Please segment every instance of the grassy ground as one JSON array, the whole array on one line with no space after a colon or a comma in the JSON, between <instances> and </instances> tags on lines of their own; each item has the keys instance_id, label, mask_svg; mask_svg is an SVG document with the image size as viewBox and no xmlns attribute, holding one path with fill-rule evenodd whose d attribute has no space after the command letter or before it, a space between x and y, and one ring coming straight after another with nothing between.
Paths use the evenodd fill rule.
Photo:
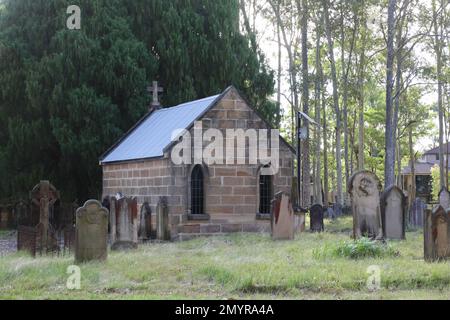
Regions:
<instances>
[{"instance_id":1,"label":"grassy ground","mask_svg":"<svg viewBox=\"0 0 450 320\"><path fill-rule=\"evenodd\" d=\"M305 233L298 235L294 241L272 241L268 234L236 234L225 237L204 238L178 243L140 245L138 250L126 253L111 252L106 262L81 265L81 290L68 290L65 285L68 278L67 267L73 263L73 256L55 258L45 257L33 259L20 252L0 258L0 298L7 299L144 299L287 299L450 299L450 262L426 264L423 260L423 237L419 231L407 232L407 241L388 243L401 254L397 257L371 258L356 260L340 257L329 257L317 253L342 241L350 240L351 218L344 218L334 222L327 222L327 232L320 234ZM370 292L365 285L368 277L367 268L372 265L378 265L381 271L381 290Z\"/></svg>"}]
</instances>

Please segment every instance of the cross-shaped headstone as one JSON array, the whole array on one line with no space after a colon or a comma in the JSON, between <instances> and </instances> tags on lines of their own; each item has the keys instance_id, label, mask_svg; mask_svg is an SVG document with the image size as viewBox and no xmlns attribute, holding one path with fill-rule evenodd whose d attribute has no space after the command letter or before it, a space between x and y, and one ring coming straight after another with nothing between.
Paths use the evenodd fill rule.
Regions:
<instances>
[{"instance_id":1,"label":"cross-shaped headstone","mask_svg":"<svg viewBox=\"0 0 450 320\"><path fill-rule=\"evenodd\" d=\"M163 92L163 88L158 86L158 82L157 81L153 81L152 86L147 88L147 91L152 94L152 100L151 107L158 107L160 106L159 97L159 93L161 93Z\"/></svg>"},{"instance_id":2,"label":"cross-shaped headstone","mask_svg":"<svg viewBox=\"0 0 450 320\"><path fill-rule=\"evenodd\" d=\"M35 186L31 192L31 198L32 202L39 206L40 210L40 214L39 221L42 227L41 241L46 247L48 244L48 233L49 227L50 209L56 202L59 198L59 192L51 185L49 181L42 181L37 185Z\"/></svg>"}]
</instances>

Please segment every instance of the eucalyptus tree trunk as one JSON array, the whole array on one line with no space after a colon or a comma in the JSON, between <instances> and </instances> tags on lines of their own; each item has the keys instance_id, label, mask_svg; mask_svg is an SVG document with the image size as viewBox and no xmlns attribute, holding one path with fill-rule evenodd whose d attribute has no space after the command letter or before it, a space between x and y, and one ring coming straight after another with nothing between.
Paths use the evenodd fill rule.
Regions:
<instances>
[{"instance_id":1,"label":"eucalyptus tree trunk","mask_svg":"<svg viewBox=\"0 0 450 320\"><path fill-rule=\"evenodd\" d=\"M347 75L346 69L345 52L345 38L344 19L343 6L341 1L341 8L340 12L341 26L340 25L341 31L341 56L342 78L342 86L343 102L342 111L343 125L344 147L344 157L345 177L345 181L348 181L349 177L349 171L348 138L348 110L347 112L348 104ZM345 195L345 201L347 198Z\"/></svg>"},{"instance_id":2,"label":"eucalyptus tree trunk","mask_svg":"<svg viewBox=\"0 0 450 320\"><path fill-rule=\"evenodd\" d=\"M415 166L415 157L413 147L413 128L412 124L410 124L409 129L409 148L411 167L411 177L412 181L411 182L411 189L409 197L410 201L410 206L411 206L416 197L416 187Z\"/></svg>"},{"instance_id":3,"label":"eucalyptus tree trunk","mask_svg":"<svg viewBox=\"0 0 450 320\"><path fill-rule=\"evenodd\" d=\"M355 143L357 122L357 110L356 107L353 111L353 123L352 130L350 136L351 147L350 158L350 175L351 177L354 173L354 157L356 157Z\"/></svg>"},{"instance_id":4,"label":"eucalyptus tree trunk","mask_svg":"<svg viewBox=\"0 0 450 320\"><path fill-rule=\"evenodd\" d=\"M446 147L445 152L445 177L448 177L449 175L449 163L448 148L449 140L448 125L447 127L448 121L448 110L446 115L445 109L444 108L444 125L445 143ZM449 183L448 179L445 179L445 185L448 190L449 187Z\"/></svg>"},{"instance_id":5,"label":"eucalyptus tree trunk","mask_svg":"<svg viewBox=\"0 0 450 320\"><path fill-rule=\"evenodd\" d=\"M400 99L402 87L402 59L403 61L402 52L402 23L400 23L398 27L397 33L396 44L396 52L395 54L397 63L396 70L396 77L394 105L394 114L392 124L392 129L394 136L394 143L397 143L397 182L397 186L400 187L401 163L401 156L400 143L398 135L398 122L400 103Z\"/></svg>"},{"instance_id":6,"label":"eucalyptus tree trunk","mask_svg":"<svg viewBox=\"0 0 450 320\"><path fill-rule=\"evenodd\" d=\"M293 40L288 38L286 31L286 26L283 22L281 15L280 6L280 1L276 0L267 0L272 9L276 19L278 25L281 32L282 39L288 56L288 60L289 70L288 68L291 93L291 103L292 129L291 133L292 141L297 141L296 127L298 129L298 120L297 113L299 110L299 95L297 90L298 86L297 81L297 67L296 69L297 46L293 44ZM301 189L301 186L298 186L299 190Z\"/></svg>"},{"instance_id":7,"label":"eucalyptus tree trunk","mask_svg":"<svg viewBox=\"0 0 450 320\"><path fill-rule=\"evenodd\" d=\"M367 24L366 15L364 11L362 13L362 30L361 49L359 62L358 83L359 92L358 97L358 153L358 170L363 170L364 168L364 112L364 85L365 63L365 46L366 40Z\"/></svg>"},{"instance_id":8,"label":"eucalyptus tree trunk","mask_svg":"<svg viewBox=\"0 0 450 320\"><path fill-rule=\"evenodd\" d=\"M389 0L388 11L387 49L386 76L386 117L385 140L386 147L385 158L385 189L386 189L394 185L395 181L395 147L393 121L393 110L392 106L393 102L392 96L393 90L393 76L394 54L395 13L397 0Z\"/></svg>"},{"instance_id":9,"label":"eucalyptus tree trunk","mask_svg":"<svg viewBox=\"0 0 450 320\"><path fill-rule=\"evenodd\" d=\"M323 0L322 3L323 3L325 22L326 35L328 44L328 53L330 62L332 83L333 91L333 102L334 110L336 117L336 122L335 137L336 141L335 145L336 163L336 178L337 198L336 200L339 205L343 205L343 193L342 170L341 147L341 117L339 105L339 99L337 85L338 85L337 81L336 66L334 55L334 47L333 40L331 34L331 30L329 14L329 0Z\"/></svg>"},{"instance_id":10,"label":"eucalyptus tree trunk","mask_svg":"<svg viewBox=\"0 0 450 320\"><path fill-rule=\"evenodd\" d=\"M442 91L442 19L443 15L441 10L439 21L437 15L436 0L432 0L433 16L434 38L434 48L436 56L437 68L438 94L438 103L439 125L439 156L440 178L440 189L446 186L445 170L444 166L443 133L443 114Z\"/></svg>"},{"instance_id":11,"label":"eucalyptus tree trunk","mask_svg":"<svg viewBox=\"0 0 450 320\"><path fill-rule=\"evenodd\" d=\"M281 50L282 46L281 41L281 36L280 25L277 19L277 32L278 58L278 62L277 83L277 106L278 104L277 111L279 112L278 117L279 121L281 116L280 112L281 108L281 87L282 67L282 55ZM277 5L277 12L279 12L280 8L279 2Z\"/></svg>"},{"instance_id":12,"label":"eucalyptus tree trunk","mask_svg":"<svg viewBox=\"0 0 450 320\"><path fill-rule=\"evenodd\" d=\"M396 182L398 188L402 189L401 180L401 158L402 160L401 153L401 142L399 138L397 141L397 180L397 184Z\"/></svg>"},{"instance_id":13,"label":"eucalyptus tree trunk","mask_svg":"<svg viewBox=\"0 0 450 320\"><path fill-rule=\"evenodd\" d=\"M316 66L315 89L315 119L316 123L320 124L321 122L320 116L321 90L322 74L321 59L320 48L321 40L319 22L316 25L316 55L315 60ZM321 142L320 131L320 126L315 129L315 136L314 140L316 144L315 147L315 156L316 160L315 165L315 177L314 175L315 192L314 199L316 204L323 204L321 181L321 163L320 159L321 155L320 140Z\"/></svg>"},{"instance_id":14,"label":"eucalyptus tree trunk","mask_svg":"<svg viewBox=\"0 0 450 320\"><path fill-rule=\"evenodd\" d=\"M312 203L315 204L316 202L316 195L318 194L317 187L316 182L315 184L316 170L316 164L317 160L314 153L314 155L312 155L312 177L314 178L314 182L312 186ZM314 132L314 136L315 138L315 134ZM315 143L311 144L314 145L314 144Z\"/></svg>"},{"instance_id":15,"label":"eucalyptus tree trunk","mask_svg":"<svg viewBox=\"0 0 450 320\"><path fill-rule=\"evenodd\" d=\"M396 48L395 54L395 58L397 63L396 68L395 85L394 108L394 113L392 125L392 129L394 136L394 142L397 141L397 186L401 188L401 149L400 151L401 145L400 138L398 132L398 124L400 104L400 99L404 96L402 95L403 85L403 73L402 69L404 56L403 55L403 48L407 40L404 38L403 31L404 25L408 23L406 14L410 1L406 0L401 7L399 14L401 17L397 19Z\"/></svg>"},{"instance_id":16,"label":"eucalyptus tree trunk","mask_svg":"<svg viewBox=\"0 0 450 320\"><path fill-rule=\"evenodd\" d=\"M354 14L354 24L353 28L352 37L350 40L350 48L348 60L346 63L345 54L345 35L344 14L343 9L341 4L341 55L342 77L342 87L343 101L342 112L343 123L344 143L344 152L345 174L345 182L349 181L350 174L349 151L349 137L348 120L348 78L354 46L355 39L357 26L357 16L358 15ZM348 196L344 196L347 203Z\"/></svg>"},{"instance_id":17,"label":"eucalyptus tree trunk","mask_svg":"<svg viewBox=\"0 0 450 320\"><path fill-rule=\"evenodd\" d=\"M301 21L301 30L302 38L301 42L302 52L302 97L303 111L305 114L309 114L309 87L308 64L308 47L307 43L308 29L308 0L302 0L301 7L302 16ZM310 204L310 189L311 181L310 172L309 129L309 125L308 121L304 121L304 126L307 133L307 137L303 142L303 146L302 151L303 155L302 160L302 173L303 195L303 206L308 207Z\"/></svg>"},{"instance_id":18,"label":"eucalyptus tree trunk","mask_svg":"<svg viewBox=\"0 0 450 320\"><path fill-rule=\"evenodd\" d=\"M328 155L328 148L327 129L326 106L325 94L325 90L322 90L321 96L323 114L323 131L322 135L323 139L323 159L324 165L323 163L324 171L324 206L328 206L329 205L328 201L329 189L329 184ZM321 85L323 88L323 76L320 80L321 81Z\"/></svg>"}]
</instances>

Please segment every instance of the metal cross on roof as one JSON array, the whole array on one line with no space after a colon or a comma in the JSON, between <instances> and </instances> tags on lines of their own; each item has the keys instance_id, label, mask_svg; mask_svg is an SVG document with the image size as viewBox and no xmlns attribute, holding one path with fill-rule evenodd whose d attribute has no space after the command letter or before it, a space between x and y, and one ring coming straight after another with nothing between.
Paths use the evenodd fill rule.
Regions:
<instances>
[{"instance_id":1,"label":"metal cross on roof","mask_svg":"<svg viewBox=\"0 0 450 320\"><path fill-rule=\"evenodd\" d=\"M163 88L158 86L158 81L153 81L152 84L152 86L147 88L147 91L152 94L152 98L153 98L151 105L153 107L158 107L160 106L159 97L159 93L161 93L163 92Z\"/></svg>"}]
</instances>

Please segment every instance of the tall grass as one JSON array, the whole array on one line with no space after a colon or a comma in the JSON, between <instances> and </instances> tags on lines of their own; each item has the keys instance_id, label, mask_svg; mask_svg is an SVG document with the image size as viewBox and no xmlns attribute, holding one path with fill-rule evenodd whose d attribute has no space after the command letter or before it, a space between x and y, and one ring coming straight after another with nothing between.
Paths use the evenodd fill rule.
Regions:
<instances>
[{"instance_id":1,"label":"tall grass","mask_svg":"<svg viewBox=\"0 0 450 320\"><path fill-rule=\"evenodd\" d=\"M330 244L326 244L323 246L313 250L313 258L337 257L336 258L342 257L352 259L376 258L389 257L396 257L400 255L399 251L395 250L391 245L377 241L373 241L367 238L363 238L356 240L348 240Z\"/></svg>"},{"instance_id":2,"label":"tall grass","mask_svg":"<svg viewBox=\"0 0 450 320\"><path fill-rule=\"evenodd\" d=\"M333 222L334 231L317 234L306 232L297 236L294 241L272 241L268 234L234 234L229 236L197 239L188 242L140 245L137 250L126 252L109 252L108 260L103 263L90 263L81 265L81 289L72 291L66 288L67 267L74 263L73 256L59 257L39 257L35 259L21 253L0 257L0 298L15 299L19 298L44 299L137 299L141 298L156 299L173 299L184 298L195 299L262 298L267 299L284 298L317 299L358 298L377 299L400 298L450 298L450 262L429 263L423 262L423 238L421 232L407 232L407 241L391 242L385 245L363 240L352 242L347 231L339 232L351 228L351 220ZM380 266L382 290L378 292L370 292L366 290L367 268L373 265ZM332 228L330 222L326 220L326 229Z\"/></svg>"}]
</instances>

